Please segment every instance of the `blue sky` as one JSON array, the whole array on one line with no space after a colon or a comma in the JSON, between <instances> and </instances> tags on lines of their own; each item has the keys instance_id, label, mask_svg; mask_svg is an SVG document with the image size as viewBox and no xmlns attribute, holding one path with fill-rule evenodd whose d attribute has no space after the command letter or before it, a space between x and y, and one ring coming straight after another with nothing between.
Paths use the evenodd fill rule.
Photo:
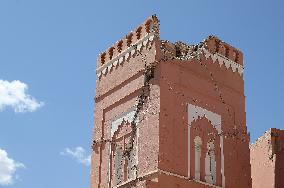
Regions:
<instances>
[{"instance_id":1,"label":"blue sky","mask_svg":"<svg viewBox=\"0 0 284 188\"><path fill-rule=\"evenodd\" d=\"M213 33L223 40L242 50L245 56L245 86L247 123L253 141L271 127L284 128L283 118L284 64L281 56L284 50L283 0L235 1L222 0L186 1L133 1L57 0L0 0L0 93L0 140L0 187L25 188L80 188L89 186L89 159L93 122L93 115L96 75L95 77L96 56L107 47L122 37L152 14L157 14L161 22L161 38L173 41L181 40L190 43L197 43ZM16 93L13 99L5 97L3 90ZM11 168L4 168L4 164Z\"/></svg>"}]
</instances>

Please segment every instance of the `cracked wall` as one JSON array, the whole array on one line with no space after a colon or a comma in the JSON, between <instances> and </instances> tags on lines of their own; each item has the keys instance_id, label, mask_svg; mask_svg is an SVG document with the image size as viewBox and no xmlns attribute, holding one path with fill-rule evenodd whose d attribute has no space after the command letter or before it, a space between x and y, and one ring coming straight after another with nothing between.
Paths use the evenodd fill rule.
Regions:
<instances>
[{"instance_id":1,"label":"cracked wall","mask_svg":"<svg viewBox=\"0 0 284 188\"><path fill-rule=\"evenodd\" d=\"M150 170L156 170L158 159L158 123L157 125L159 112L154 111L160 108L150 108L150 106L158 106L159 95L159 91L153 78L153 66L156 54L155 51L158 34L156 17L152 16L124 38L99 56L97 64L98 67L97 72L97 90L95 99L96 105L95 116L95 120L91 174L91 187L106 187L123 186L123 183L132 180L131 184L140 185L141 184L136 177L146 173ZM134 109L133 117L119 120L116 130L112 130L113 122L121 117L122 114L127 112L130 109ZM122 171L126 163L132 163L133 170L132 175L127 171ZM147 142L142 138L137 134L148 135ZM123 151L122 156L116 154L117 148ZM129 176L125 177L120 173L129 173ZM128 129L124 129L128 124ZM148 132L149 128L153 131ZM156 132L154 127L156 123Z\"/></svg>"},{"instance_id":2,"label":"cracked wall","mask_svg":"<svg viewBox=\"0 0 284 188\"><path fill-rule=\"evenodd\" d=\"M268 188L280 188L284 187L284 146L284 130L274 129L276 128L272 128L265 132L264 135L257 139L250 147L251 161L252 183L252 188L259 188L263 187Z\"/></svg>"},{"instance_id":3,"label":"cracked wall","mask_svg":"<svg viewBox=\"0 0 284 188\"><path fill-rule=\"evenodd\" d=\"M160 83L161 93L160 140L160 159L159 167L164 170L176 173L189 178L194 179L194 148L190 146L191 160L192 165L189 173L188 164L188 150L189 146L188 137L188 117L187 104L193 104L221 115L222 119L221 131L217 138L223 135L224 143L224 176L222 181L221 168L221 156L217 155L218 160L217 175L217 186L236 187L250 187L249 143L249 139L246 128L245 111L245 99L243 93L243 80L240 74L229 69L224 64L220 67L219 63L214 63L211 58L206 59L203 53L197 52L202 50L202 44L192 48L186 47L185 51L194 49L194 53L188 53L196 55L189 55L185 52L180 52L185 57L175 56L171 57L171 54L175 54L176 50L173 44L169 47L173 53L166 52L167 60L161 64L161 79ZM204 162L201 162L201 174L205 172ZM205 125L201 123L197 128L201 129ZM205 182L204 174L201 181ZM205 149L203 149L203 158L205 155ZM215 152L221 153L220 148ZM206 130L201 132L206 135ZM202 135L203 139L205 139L205 135ZM193 143L193 139L189 142ZM238 161L233 163L230 161Z\"/></svg>"},{"instance_id":4,"label":"cracked wall","mask_svg":"<svg viewBox=\"0 0 284 188\"><path fill-rule=\"evenodd\" d=\"M102 187L212 187L246 188L251 186L249 156L249 138L246 127L242 52L213 36L210 36L199 44L191 46L181 42L172 43L159 38L159 23L156 17L152 16L139 26L104 52L99 55L97 62L97 87L95 99L96 105L94 122L93 149L91 171L91 188ZM199 180L193 176L195 169L193 140L194 136L199 136L205 144L201 147L200 174ZM192 116L195 121L189 121L191 112L190 104L204 111ZM210 150L210 155L208 145L215 145ZM209 161L214 155L214 163ZM210 170L215 163L215 170ZM218 121L213 120L218 117Z\"/></svg>"}]
</instances>

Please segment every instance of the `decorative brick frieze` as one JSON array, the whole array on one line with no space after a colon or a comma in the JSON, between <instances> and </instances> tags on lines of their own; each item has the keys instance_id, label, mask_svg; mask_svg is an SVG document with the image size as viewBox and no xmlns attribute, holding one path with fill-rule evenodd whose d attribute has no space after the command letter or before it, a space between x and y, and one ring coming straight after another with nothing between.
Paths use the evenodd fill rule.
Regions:
<instances>
[{"instance_id":1,"label":"decorative brick frieze","mask_svg":"<svg viewBox=\"0 0 284 188\"><path fill-rule=\"evenodd\" d=\"M220 66L224 65L227 69L231 68L233 72L237 72L236 71L241 75L243 75L244 69L244 67L242 65L235 62L223 55L216 52L217 53L212 53L208 51L208 50L204 48L203 50L205 55L206 59L211 58L214 64L218 62Z\"/></svg>"},{"instance_id":2,"label":"decorative brick frieze","mask_svg":"<svg viewBox=\"0 0 284 188\"><path fill-rule=\"evenodd\" d=\"M100 79L102 75L106 76L111 69L116 68L117 68L124 63L124 62L129 60L129 58L133 57L143 49L141 48L149 48L152 46L154 38L158 36L154 33L149 33L144 36L144 37L140 39L129 47L123 51L115 57L110 60L96 70L97 77Z\"/></svg>"},{"instance_id":3,"label":"decorative brick frieze","mask_svg":"<svg viewBox=\"0 0 284 188\"><path fill-rule=\"evenodd\" d=\"M111 124L111 138L113 137L114 133L118 130L119 126L120 125L124 122L132 123L134 119L136 111L136 107L131 108L128 112L122 114L114 119Z\"/></svg>"}]
</instances>

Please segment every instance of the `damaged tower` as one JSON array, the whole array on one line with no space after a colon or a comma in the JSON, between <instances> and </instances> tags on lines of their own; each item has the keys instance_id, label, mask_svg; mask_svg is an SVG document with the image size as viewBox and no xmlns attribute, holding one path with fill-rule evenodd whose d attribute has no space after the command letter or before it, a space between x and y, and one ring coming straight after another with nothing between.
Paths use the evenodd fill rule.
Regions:
<instances>
[{"instance_id":1,"label":"damaged tower","mask_svg":"<svg viewBox=\"0 0 284 188\"><path fill-rule=\"evenodd\" d=\"M243 54L235 48L211 35L198 45L190 45L180 42L172 43L159 38L159 23L156 17L152 16L142 24L100 55L97 61L97 86L95 100L96 106L94 124L93 149L91 169L91 188L123 187L171 188L177 187L182 188L190 187L195 188L219 187L234 188L251 188L249 137L247 132L246 121L243 70Z\"/></svg>"},{"instance_id":2,"label":"damaged tower","mask_svg":"<svg viewBox=\"0 0 284 188\"><path fill-rule=\"evenodd\" d=\"M262 136L255 141L255 143L251 144L250 149L251 163L252 185L253 188L284 188L284 130L280 130L275 128L271 128Z\"/></svg>"}]
</instances>

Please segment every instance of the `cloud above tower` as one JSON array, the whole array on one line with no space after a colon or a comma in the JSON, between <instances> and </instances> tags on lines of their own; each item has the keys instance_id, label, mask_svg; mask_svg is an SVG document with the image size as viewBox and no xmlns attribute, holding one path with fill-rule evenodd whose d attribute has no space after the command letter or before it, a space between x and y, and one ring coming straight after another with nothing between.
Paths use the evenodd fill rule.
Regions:
<instances>
[{"instance_id":1,"label":"cloud above tower","mask_svg":"<svg viewBox=\"0 0 284 188\"><path fill-rule=\"evenodd\" d=\"M11 82L4 80L0 80L0 111L2 111L7 108L9 107L11 108L17 113L32 112L36 110L44 105L44 103L38 101L33 97L27 93L28 87L28 85L18 80L11 81Z\"/></svg>"},{"instance_id":2,"label":"cloud above tower","mask_svg":"<svg viewBox=\"0 0 284 188\"><path fill-rule=\"evenodd\" d=\"M25 168L24 164L17 162L11 158L9 158L7 152L4 150L0 148L0 186L4 186L13 184L16 177L15 172L16 174L17 169L21 168Z\"/></svg>"},{"instance_id":3,"label":"cloud above tower","mask_svg":"<svg viewBox=\"0 0 284 188\"><path fill-rule=\"evenodd\" d=\"M76 160L78 162L87 166L89 166L91 162L91 155L87 155L85 149L79 146L78 147L72 148L65 148L64 151L60 152L61 155L70 156Z\"/></svg>"}]
</instances>

